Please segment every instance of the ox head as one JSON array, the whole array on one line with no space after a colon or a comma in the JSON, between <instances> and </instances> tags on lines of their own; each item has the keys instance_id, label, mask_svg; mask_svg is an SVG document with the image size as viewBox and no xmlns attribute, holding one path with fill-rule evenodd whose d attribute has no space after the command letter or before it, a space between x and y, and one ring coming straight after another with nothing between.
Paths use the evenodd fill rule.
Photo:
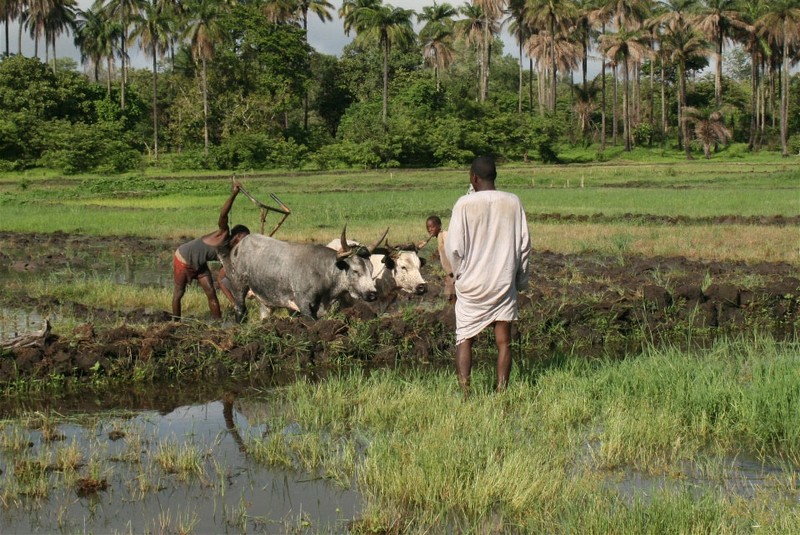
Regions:
<instances>
[{"instance_id":1,"label":"ox head","mask_svg":"<svg viewBox=\"0 0 800 535\"><path fill-rule=\"evenodd\" d=\"M347 282L347 290L351 297L368 301L374 301L378 298L375 283L372 277L372 265L369 259L372 252L385 237L388 232L388 227L379 239L373 245L366 247L349 245L346 236L346 224L343 229L340 241L340 248L336 254L336 267L344 272Z\"/></svg>"},{"instance_id":2,"label":"ox head","mask_svg":"<svg viewBox=\"0 0 800 535\"><path fill-rule=\"evenodd\" d=\"M406 292L420 295L426 293L427 289L427 284L420 272L420 268L425 265L425 259L418 257L416 245L412 243L398 246L390 246L387 239L385 245L387 251L382 260L387 269L391 270L393 276L397 287Z\"/></svg>"}]
</instances>

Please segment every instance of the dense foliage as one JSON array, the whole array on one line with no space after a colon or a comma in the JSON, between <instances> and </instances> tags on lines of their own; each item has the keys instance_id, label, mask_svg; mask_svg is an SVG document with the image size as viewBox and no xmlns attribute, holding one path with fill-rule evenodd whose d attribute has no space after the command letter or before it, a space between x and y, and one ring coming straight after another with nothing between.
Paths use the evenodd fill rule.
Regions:
<instances>
[{"instance_id":1,"label":"dense foliage","mask_svg":"<svg viewBox=\"0 0 800 535\"><path fill-rule=\"evenodd\" d=\"M800 54L800 1L720 0L641 0L624 4L608 1L475 0L459 8L433 2L420 13L383 4L380 0L344 0L338 13L347 33L356 36L339 57L318 54L306 41L308 16L331 20L333 5L321 0L210 1L99 0L86 12L76 8L73 0L52 1L44 8L32 2L1 0L0 11L6 22L17 20L52 54L48 63L10 53L8 41L0 69L0 169L12 170L44 165L68 173L92 171L117 172L148 164L178 169L363 168L465 164L478 154L492 153L503 159L558 161L559 148L567 144L596 147L599 160L609 145L625 147L656 145L708 157L730 142L746 143L749 150L778 149L786 155L800 151L800 76L790 73ZM71 31L91 76L82 75L69 60L56 60L55 35ZM152 69L133 69L118 58L137 45L152 58ZM522 61L504 53L498 34L505 27L519 39ZM601 56L605 66L593 80L587 76L587 58ZM411 29L414 19L422 26L417 34Z\"/></svg>"}]
</instances>

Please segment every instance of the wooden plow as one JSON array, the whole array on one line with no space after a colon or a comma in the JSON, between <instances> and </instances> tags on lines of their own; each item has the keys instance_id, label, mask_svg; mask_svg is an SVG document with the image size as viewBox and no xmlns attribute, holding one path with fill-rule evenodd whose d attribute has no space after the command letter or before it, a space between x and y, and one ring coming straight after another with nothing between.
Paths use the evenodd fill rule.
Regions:
<instances>
[{"instance_id":1,"label":"wooden plow","mask_svg":"<svg viewBox=\"0 0 800 535\"><path fill-rule=\"evenodd\" d=\"M263 203L257 199L251 194L240 184L239 191L251 200L254 204L260 208L260 233L264 235L264 228L267 214L270 210L284 215L278 222L269 234L268 236L272 237L281 226L291 212L290 208L283 203L273 192L269 196L280 206L276 208ZM235 176L231 178L235 181Z\"/></svg>"}]
</instances>

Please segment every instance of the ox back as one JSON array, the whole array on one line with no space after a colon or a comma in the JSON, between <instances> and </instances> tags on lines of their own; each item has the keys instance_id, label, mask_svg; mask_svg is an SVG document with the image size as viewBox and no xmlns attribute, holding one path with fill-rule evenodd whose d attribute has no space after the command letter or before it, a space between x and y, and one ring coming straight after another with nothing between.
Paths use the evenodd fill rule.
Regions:
<instances>
[{"instance_id":1,"label":"ox back","mask_svg":"<svg viewBox=\"0 0 800 535\"><path fill-rule=\"evenodd\" d=\"M315 319L326 311L333 301L347 295L355 299L375 301L377 294L369 260L354 254L338 259L336 251L320 245L288 243L258 234L250 234L240 241L222 260L234 290L237 320L241 321L246 314L245 297L250 289L263 306L271 308L287 308Z\"/></svg>"}]
</instances>

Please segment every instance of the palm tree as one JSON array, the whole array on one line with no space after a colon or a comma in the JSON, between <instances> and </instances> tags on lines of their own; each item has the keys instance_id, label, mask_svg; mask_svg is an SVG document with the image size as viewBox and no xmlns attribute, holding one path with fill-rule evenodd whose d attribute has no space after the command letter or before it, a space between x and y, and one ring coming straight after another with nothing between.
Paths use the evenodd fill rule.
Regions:
<instances>
[{"instance_id":1,"label":"palm tree","mask_svg":"<svg viewBox=\"0 0 800 535\"><path fill-rule=\"evenodd\" d=\"M156 0L151 0L144 8L140 15L134 21L131 39L138 39L142 49L151 55L153 75L153 94L152 98L154 139L153 138L154 156L156 162L158 158L158 66L157 59L163 57L169 43L170 26L169 28L170 19Z\"/></svg>"},{"instance_id":2,"label":"palm tree","mask_svg":"<svg viewBox=\"0 0 800 535\"><path fill-rule=\"evenodd\" d=\"M361 40L376 41L383 50L383 101L382 120L385 127L387 125L388 115L389 61L389 55L392 44L402 45L412 43L414 36L411 19L414 11L396 7L379 5L372 7L358 7L353 14L353 26Z\"/></svg>"},{"instance_id":3,"label":"palm tree","mask_svg":"<svg viewBox=\"0 0 800 535\"><path fill-rule=\"evenodd\" d=\"M85 11L79 9L76 13L74 43L81 53L81 60L83 64L88 62L92 65L94 82L99 82L99 67L100 63L106 55L104 45L102 41L102 36L105 30L104 27L108 19L103 16L102 11L96 8L91 8Z\"/></svg>"},{"instance_id":4,"label":"palm tree","mask_svg":"<svg viewBox=\"0 0 800 535\"><path fill-rule=\"evenodd\" d=\"M332 15L330 10L333 9L333 5L326 0L298 0L298 8L301 13L302 25L303 29L307 32L308 22L308 13L310 12L318 16L322 22L327 22L332 21Z\"/></svg>"},{"instance_id":5,"label":"palm tree","mask_svg":"<svg viewBox=\"0 0 800 535\"><path fill-rule=\"evenodd\" d=\"M692 159L688 130L688 123L683 117L683 111L686 106L686 64L692 59L699 56L704 56L707 49L707 44L700 34L691 27L685 20L683 23L675 23L669 26L665 32L663 43L672 62L676 64L678 68L679 101L678 106L678 117L681 128L684 147L688 159Z\"/></svg>"},{"instance_id":6,"label":"palm tree","mask_svg":"<svg viewBox=\"0 0 800 535\"><path fill-rule=\"evenodd\" d=\"M56 0L51 4L51 8L47 13L44 21L45 39L45 47L49 45L53 52L53 61L52 66L54 73L56 70L56 40L59 35L65 31L74 28L75 12L75 0Z\"/></svg>"},{"instance_id":7,"label":"palm tree","mask_svg":"<svg viewBox=\"0 0 800 535\"><path fill-rule=\"evenodd\" d=\"M790 74L790 48L800 44L800 3L796 0L772 0L768 5L765 13L759 20L762 35L766 37L772 42L781 47L782 64L780 118L780 133L782 148L782 155L788 158L788 114L790 86L789 82Z\"/></svg>"},{"instance_id":8,"label":"palm tree","mask_svg":"<svg viewBox=\"0 0 800 535\"><path fill-rule=\"evenodd\" d=\"M307 45L308 19L308 15L309 11L317 15L322 22L331 21L332 16L330 11L334 6L326 0L299 0L297 7L300 10L305 41ZM308 100L308 89L305 89L303 97L304 111L304 129L308 129L308 111L309 107Z\"/></svg>"},{"instance_id":9,"label":"palm tree","mask_svg":"<svg viewBox=\"0 0 800 535\"><path fill-rule=\"evenodd\" d=\"M355 29L355 14L359 9L366 8L377 8L381 6L383 0L343 0L342 5L338 12L339 17L342 18L345 35L349 36L351 31Z\"/></svg>"},{"instance_id":10,"label":"palm tree","mask_svg":"<svg viewBox=\"0 0 800 535\"><path fill-rule=\"evenodd\" d=\"M737 10L738 0L704 0L700 11L695 20L701 30L709 41L715 44L715 101L718 108L722 105L722 72L723 50L724 41L732 37L734 28L741 18Z\"/></svg>"},{"instance_id":11,"label":"palm tree","mask_svg":"<svg viewBox=\"0 0 800 535\"><path fill-rule=\"evenodd\" d=\"M192 0L189 6L184 37L190 41L191 48L194 59L201 62L202 90L204 127L204 154L207 155L209 146L208 107L207 62L213 57L216 43L223 40L224 34L220 24L220 20L223 13L224 6L218 0Z\"/></svg>"},{"instance_id":12,"label":"palm tree","mask_svg":"<svg viewBox=\"0 0 800 535\"><path fill-rule=\"evenodd\" d=\"M21 15L23 0L0 0L0 16L4 20L5 26L5 55L10 56L10 47L9 32L11 21L16 19Z\"/></svg>"},{"instance_id":13,"label":"palm tree","mask_svg":"<svg viewBox=\"0 0 800 535\"><path fill-rule=\"evenodd\" d=\"M622 64L623 70L623 134L625 151L632 150L631 133L629 75L630 63L639 62L648 52L642 32L623 30L613 34L607 34L600 37L601 49L608 58Z\"/></svg>"},{"instance_id":14,"label":"palm tree","mask_svg":"<svg viewBox=\"0 0 800 535\"><path fill-rule=\"evenodd\" d=\"M592 81L585 86L582 84L574 87L576 97L573 106L573 110L578 117L582 139L587 140L591 123L591 116L598 109L595 100L598 90L594 81Z\"/></svg>"},{"instance_id":15,"label":"palm tree","mask_svg":"<svg viewBox=\"0 0 800 535\"><path fill-rule=\"evenodd\" d=\"M509 0L509 15L504 24L508 23L509 31L516 39L518 45L519 63L518 102L518 113L522 114L523 90L524 83L523 80L524 71L523 54L523 46L532 33L531 30L525 22L526 16L526 0ZM530 105L532 109L532 101Z\"/></svg>"},{"instance_id":16,"label":"palm tree","mask_svg":"<svg viewBox=\"0 0 800 535\"><path fill-rule=\"evenodd\" d=\"M462 39L469 46L475 47L478 59L477 88L478 99L480 98L483 68L482 66L483 56L482 52L483 42L485 35L483 28L487 21L483 14L481 7L475 4L466 3L458 10L464 18L455 22L454 28L457 36Z\"/></svg>"},{"instance_id":17,"label":"palm tree","mask_svg":"<svg viewBox=\"0 0 800 535\"><path fill-rule=\"evenodd\" d=\"M144 7L144 0L109 0L105 6L110 18L114 19L119 22L121 29L120 51L121 57L121 92L120 96L121 108L125 110L125 92L127 81L127 64L128 60L127 47L129 36L129 28L134 18L141 12ZM102 5L103 0L96 0L96 4Z\"/></svg>"},{"instance_id":18,"label":"palm tree","mask_svg":"<svg viewBox=\"0 0 800 535\"><path fill-rule=\"evenodd\" d=\"M438 4L434 1L433 6L424 6L422 13L417 15L417 22L426 22L420 31L419 37L422 42L422 49L425 60L433 67L434 76L437 92L440 88L439 69L445 69L453 62L454 52L451 42L454 34L453 25L453 17L457 14L457 10L448 3Z\"/></svg>"},{"instance_id":19,"label":"palm tree","mask_svg":"<svg viewBox=\"0 0 800 535\"><path fill-rule=\"evenodd\" d=\"M483 28L484 35L482 41L483 45L482 49L480 101L484 102L488 97L489 79L489 75L491 56L491 46L494 39L494 35L499 31L499 22L507 0L473 0L474 4L481 8L485 21Z\"/></svg>"},{"instance_id":20,"label":"palm tree","mask_svg":"<svg viewBox=\"0 0 800 535\"><path fill-rule=\"evenodd\" d=\"M24 8L22 25L26 27L30 35L34 40L34 57L38 57L39 47L39 39L45 37L45 24L47 15L52 8L52 0L27 0L27 9Z\"/></svg>"},{"instance_id":21,"label":"palm tree","mask_svg":"<svg viewBox=\"0 0 800 535\"><path fill-rule=\"evenodd\" d=\"M694 124L694 131L696 139L702 144L706 160L711 158L711 146L718 144L726 144L732 137L732 132L725 126L723 113L719 110L707 111L706 112L690 107L684 108L684 121Z\"/></svg>"},{"instance_id":22,"label":"palm tree","mask_svg":"<svg viewBox=\"0 0 800 535\"><path fill-rule=\"evenodd\" d=\"M575 7L571 0L528 0L527 4L528 10L528 17L527 22L534 28L546 31L550 39L551 92L549 106L551 113L555 112L556 106L557 79L556 38L558 33L565 31L575 11Z\"/></svg>"},{"instance_id":23,"label":"palm tree","mask_svg":"<svg viewBox=\"0 0 800 535\"><path fill-rule=\"evenodd\" d=\"M263 0L261 4L262 10L268 21L274 24L282 24L294 21L298 7L294 0Z\"/></svg>"},{"instance_id":24,"label":"palm tree","mask_svg":"<svg viewBox=\"0 0 800 535\"><path fill-rule=\"evenodd\" d=\"M738 40L743 43L744 48L750 55L751 71L750 130L748 142L748 150L753 150L756 146L756 137L758 128L757 115L757 96L759 84L759 66L762 62L763 56L767 53L765 43L760 34L760 27L758 22L764 12L764 3L760 0L746 0L739 4L740 20L734 23Z\"/></svg>"}]
</instances>

